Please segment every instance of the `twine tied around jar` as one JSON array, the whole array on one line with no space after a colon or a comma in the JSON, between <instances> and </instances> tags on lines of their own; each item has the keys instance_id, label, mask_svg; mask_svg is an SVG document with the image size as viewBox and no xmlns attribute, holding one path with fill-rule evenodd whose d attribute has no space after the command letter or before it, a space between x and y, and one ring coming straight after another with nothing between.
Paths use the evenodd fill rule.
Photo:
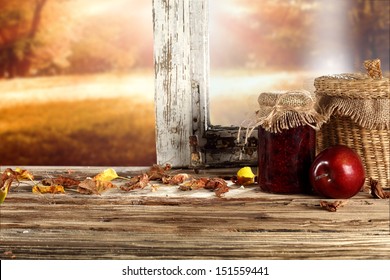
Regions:
<instances>
[{"instance_id":1,"label":"twine tied around jar","mask_svg":"<svg viewBox=\"0 0 390 280\"><path fill-rule=\"evenodd\" d=\"M364 66L366 69L368 75L373 79L382 79L383 77L381 69L381 64L380 59L376 59L372 60L365 60L364 62Z\"/></svg>"},{"instance_id":2,"label":"twine tied around jar","mask_svg":"<svg viewBox=\"0 0 390 280\"><path fill-rule=\"evenodd\" d=\"M257 113L257 121L256 125L260 125L266 130L277 134L283 130L305 125L307 125L317 130L318 130L324 121L324 117L316 111L314 98L312 94L305 90L300 90L298 91L267 92L259 94L258 102L260 107Z\"/></svg>"},{"instance_id":3,"label":"twine tied around jar","mask_svg":"<svg viewBox=\"0 0 390 280\"><path fill-rule=\"evenodd\" d=\"M306 125L318 130L325 121L325 117L317 111L316 106L315 98L309 91L303 90L296 90L294 91L281 91L263 92L258 96L259 109L254 117L247 126L244 145L245 145L253 130L259 126L263 127L264 129L273 133L279 133L284 130ZM237 141L239 144L240 138L241 126L238 133Z\"/></svg>"}]
</instances>

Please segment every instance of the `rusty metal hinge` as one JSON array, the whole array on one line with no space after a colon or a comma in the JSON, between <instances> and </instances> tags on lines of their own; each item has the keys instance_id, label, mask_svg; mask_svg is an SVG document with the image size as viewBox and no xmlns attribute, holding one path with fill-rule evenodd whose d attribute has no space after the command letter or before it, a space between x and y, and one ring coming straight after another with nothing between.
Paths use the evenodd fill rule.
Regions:
<instances>
[{"instance_id":1,"label":"rusty metal hinge","mask_svg":"<svg viewBox=\"0 0 390 280\"><path fill-rule=\"evenodd\" d=\"M190 161L190 168L193 168L196 173L199 171L199 167L200 169L203 165L202 159L200 151L200 148L198 144L198 137L195 135L193 135L189 137L190 149L191 154Z\"/></svg>"}]
</instances>

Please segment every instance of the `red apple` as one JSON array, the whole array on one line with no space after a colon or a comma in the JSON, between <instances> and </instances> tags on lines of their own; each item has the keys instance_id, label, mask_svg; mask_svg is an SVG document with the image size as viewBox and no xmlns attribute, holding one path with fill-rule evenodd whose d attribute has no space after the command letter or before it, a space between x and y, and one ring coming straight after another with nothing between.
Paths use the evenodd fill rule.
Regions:
<instances>
[{"instance_id":1,"label":"red apple","mask_svg":"<svg viewBox=\"0 0 390 280\"><path fill-rule=\"evenodd\" d=\"M336 199L347 199L357 194L361 189L365 180L365 171L360 156L355 151L348 147L343 145L334 145L322 151L317 155L312 164L310 170L310 181L314 191L323 196Z\"/></svg>"}]
</instances>

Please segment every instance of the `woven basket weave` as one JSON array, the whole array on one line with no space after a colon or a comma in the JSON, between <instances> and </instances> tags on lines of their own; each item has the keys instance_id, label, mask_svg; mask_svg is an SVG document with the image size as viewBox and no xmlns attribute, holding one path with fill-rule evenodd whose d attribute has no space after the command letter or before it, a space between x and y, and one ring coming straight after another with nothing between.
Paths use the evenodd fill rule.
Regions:
<instances>
[{"instance_id":1,"label":"woven basket weave","mask_svg":"<svg viewBox=\"0 0 390 280\"><path fill-rule=\"evenodd\" d=\"M368 178L372 177L378 181L385 188L390 186L389 177L390 179L390 154L389 150L390 144L390 131L385 129L380 130L374 129L367 129L362 127L348 117L332 116L327 123L323 124L320 131L317 134L317 151L320 151L330 146L338 144L346 145L354 149L361 156L366 172L366 182L368 185Z\"/></svg>"},{"instance_id":2,"label":"woven basket weave","mask_svg":"<svg viewBox=\"0 0 390 280\"><path fill-rule=\"evenodd\" d=\"M379 181L383 188L390 188L390 143L389 116L390 112L389 107L390 102L389 85L389 78L373 79L366 75L356 74L343 74L341 75L325 76L316 78L314 83L319 105L328 119L317 134L317 150L318 152L330 146L337 144L347 145L356 151L362 159L366 172L366 185L370 177Z\"/></svg>"},{"instance_id":3,"label":"woven basket weave","mask_svg":"<svg viewBox=\"0 0 390 280\"><path fill-rule=\"evenodd\" d=\"M375 79L371 79L368 75L362 74L338 74L340 75L323 76L315 79L315 83L316 91L317 95L337 96L345 98L369 99L382 98L389 98L389 78Z\"/></svg>"}]
</instances>

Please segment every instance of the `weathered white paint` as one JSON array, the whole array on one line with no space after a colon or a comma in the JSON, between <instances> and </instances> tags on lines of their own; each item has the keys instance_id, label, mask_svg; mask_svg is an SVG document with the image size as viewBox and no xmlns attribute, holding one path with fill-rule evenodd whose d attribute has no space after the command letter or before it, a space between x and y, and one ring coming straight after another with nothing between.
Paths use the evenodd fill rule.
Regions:
<instances>
[{"instance_id":1,"label":"weathered white paint","mask_svg":"<svg viewBox=\"0 0 390 280\"><path fill-rule=\"evenodd\" d=\"M208 114L209 67L208 0L153 0L155 78L156 134L157 163L162 164L169 162L175 167L186 167L191 166L191 151L188 138L193 135L198 136L199 149L203 167L236 163L247 164L256 162L256 155L251 147L251 153L240 155L240 149L233 140L237 138L237 128L229 128L213 127L209 125Z\"/></svg>"},{"instance_id":2,"label":"weathered white paint","mask_svg":"<svg viewBox=\"0 0 390 280\"><path fill-rule=\"evenodd\" d=\"M204 131L205 119L201 117L201 110L205 110L205 100L200 94L207 96L206 91L208 87L207 82L208 75L203 71L208 71L207 20L207 1L201 0L153 0L154 29L155 86L156 122L156 138L157 162L161 164L168 162L177 167L190 165L190 157L189 136ZM191 94L195 92L195 97Z\"/></svg>"}]
</instances>

